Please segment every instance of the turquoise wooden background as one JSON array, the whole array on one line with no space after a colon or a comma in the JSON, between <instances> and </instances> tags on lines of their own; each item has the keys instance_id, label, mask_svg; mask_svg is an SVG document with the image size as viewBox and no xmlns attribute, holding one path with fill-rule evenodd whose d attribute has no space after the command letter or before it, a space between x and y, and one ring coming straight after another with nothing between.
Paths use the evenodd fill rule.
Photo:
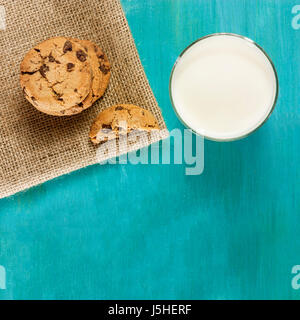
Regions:
<instances>
[{"instance_id":1,"label":"turquoise wooden background","mask_svg":"<svg viewBox=\"0 0 300 320\"><path fill-rule=\"evenodd\" d=\"M184 176L184 166L149 165L94 166L55 180L0 202L0 265L5 266L7 273L7 290L0 290L0 299L233 299L300 299L300 292L291 288L291 268L300 262L300 32L292 28L292 7L298 3L293 0L121 0L144 66L152 87L161 107L169 129L181 126L170 105L168 94L168 79L173 64L177 56L189 43L202 36L216 32L234 32L250 37L264 47L276 64L280 82L280 95L276 110L265 126L245 140L226 144L205 142L205 170L202 176Z\"/></svg>"}]
</instances>

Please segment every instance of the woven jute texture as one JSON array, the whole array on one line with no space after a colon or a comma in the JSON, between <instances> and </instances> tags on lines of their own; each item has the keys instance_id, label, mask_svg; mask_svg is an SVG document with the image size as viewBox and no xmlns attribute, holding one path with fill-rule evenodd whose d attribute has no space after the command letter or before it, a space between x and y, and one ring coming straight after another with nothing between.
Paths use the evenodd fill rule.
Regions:
<instances>
[{"instance_id":1,"label":"woven jute texture","mask_svg":"<svg viewBox=\"0 0 300 320\"><path fill-rule=\"evenodd\" d=\"M164 121L159 108L149 85L142 66L130 31L119 0L32 0L28 1L18 0L1 0L0 4L5 7L6 15L6 30L0 32L0 199L59 176L109 158L117 147L117 155L143 147L168 136ZM19 65L26 52L36 44L46 39L55 36L65 36L91 40L98 44L106 53L112 65L112 75L109 87L103 98L98 101L94 106L80 114L72 117L53 117L40 113L25 100L19 84ZM119 148L112 144L113 150L109 150L108 154L97 154L97 148L91 144L88 138L89 129L96 115L101 111L110 106L119 103L132 103L143 107L153 112L156 117L163 132L151 140L141 138L137 143L125 148Z\"/></svg>"}]
</instances>

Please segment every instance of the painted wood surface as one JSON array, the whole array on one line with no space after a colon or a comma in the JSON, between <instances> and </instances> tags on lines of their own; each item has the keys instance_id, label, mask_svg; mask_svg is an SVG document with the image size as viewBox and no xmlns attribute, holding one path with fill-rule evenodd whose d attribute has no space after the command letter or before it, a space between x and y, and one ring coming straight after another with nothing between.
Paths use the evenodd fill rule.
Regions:
<instances>
[{"instance_id":1,"label":"painted wood surface","mask_svg":"<svg viewBox=\"0 0 300 320\"><path fill-rule=\"evenodd\" d=\"M234 32L250 37L264 47L276 65L280 83L280 93L277 108L265 126L245 140L226 144L205 142L205 170L201 176L186 176L184 165L140 165L94 166L57 179L0 202L0 264L6 269L6 290L0 290L0 299L240 299L300 299L300 292L291 288L292 267L300 264L300 67L300 31L292 28L294 0L121 0L151 85L161 107L169 129L182 128L171 107L168 94L168 81L172 66L180 52L191 42L204 35L217 32Z\"/></svg>"}]
</instances>

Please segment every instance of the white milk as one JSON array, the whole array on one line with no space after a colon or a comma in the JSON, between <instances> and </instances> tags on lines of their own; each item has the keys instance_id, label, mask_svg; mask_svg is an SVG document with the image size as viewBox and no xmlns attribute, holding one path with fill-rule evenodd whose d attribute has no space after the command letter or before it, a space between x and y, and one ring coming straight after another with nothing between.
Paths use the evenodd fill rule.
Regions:
<instances>
[{"instance_id":1,"label":"white milk","mask_svg":"<svg viewBox=\"0 0 300 320\"><path fill-rule=\"evenodd\" d=\"M171 82L171 93L174 106L179 116L186 125L201 135L214 139L220 140L235 139L248 134L261 125L270 113L275 102L277 88L277 84L275 72L270 62L264 53L255 45L251 42L239 37L228 35L217 35L206 38L196 43L188 49L179 60L174 70Z\"/></svg>"}]
</instances>

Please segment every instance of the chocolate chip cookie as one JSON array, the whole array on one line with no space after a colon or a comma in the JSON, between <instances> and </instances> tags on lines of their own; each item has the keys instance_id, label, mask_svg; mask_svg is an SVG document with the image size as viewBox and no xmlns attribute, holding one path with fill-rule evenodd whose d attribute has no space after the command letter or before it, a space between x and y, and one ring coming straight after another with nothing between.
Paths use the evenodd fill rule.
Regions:
<instances>
[{"instance_id":1,"label":"chocolate chip cookie","mask_svg":"<svg viewBox=\"0 0 300 320\"><path fill-rule=\"evenodd\" d=\"M20 82L26 98L30 102L39 110L50 115L64 116L78 113L82 111L81 104L91 91L92 79L92 74L90 60L88 55L83 47L78 43L64 37L55 37L47 40L37 45L27 53L21 64L21 68Z\"/></svg>"},{"instance_id":2,"label":"chocolate chip cookie","mask_svg":"<svg viewBox=\"0 0 300 320\"><path fill-rule=\"evenodd\" d=\"M118 104L120 105L113 106L101 112L96 119L91 128L89 136L91 140L94 144L98 144L119 137L119 135L125 135L135 130L148 131L148 132L155 129L158 130L159 128L157 121L151 112L140 107L134 105L128 104Z\"/></svg>"},{"instance_id":3,"label":"chocolate chip cookie","mask_svg":"<svg viewBox=\"0 0 300 320\"><path fill-rule=\"evenodd\" d=\"M111 74L111 67L107 57L104 53L101 48L94 43L88 40L70 39L80 44L84 48L90 59L91 66L92 70L92 84L90 92L86 99L82 102L83 106L81 106L85 109L89 107L103 95L108 86Z\"/></svg>"}]
</instances>

